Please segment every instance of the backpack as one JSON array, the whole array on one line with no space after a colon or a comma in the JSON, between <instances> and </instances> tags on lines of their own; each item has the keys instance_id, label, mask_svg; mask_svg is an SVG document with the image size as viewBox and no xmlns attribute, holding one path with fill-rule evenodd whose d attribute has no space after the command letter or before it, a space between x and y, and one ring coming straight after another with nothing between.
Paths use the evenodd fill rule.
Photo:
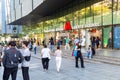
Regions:
<instances>
[{"instance_id":1,"label":"backpack","mask_svg":"<svg viewBox=\"0 0 120 80\"><path fill-rule=\"evenodd\" d=\"M19 50L18 52L15 48L12 52L12 49L10 52L10 49L8 53L6 53L6 58L7 56L6 60L7 58L6 62L7 64L6 65L12 68L13 67L17 67L19 63L23 62L22 61L19 56ZM13 53L13 51L14 51L14 52ZM10 53L11 53L11 54L10 55Z\"/></svg>"}]
</instances>

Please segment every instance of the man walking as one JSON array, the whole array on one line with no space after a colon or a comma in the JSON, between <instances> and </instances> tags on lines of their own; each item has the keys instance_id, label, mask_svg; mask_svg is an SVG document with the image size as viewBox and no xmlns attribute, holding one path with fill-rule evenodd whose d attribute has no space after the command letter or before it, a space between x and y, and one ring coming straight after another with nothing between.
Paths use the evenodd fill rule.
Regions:
<instances>
[{"instance_id":1,"label":"man walking","mask_svg":"<svg viewBox=\"0 0 120 80\"><path fill-rule=\"evenodd\" d=\"M23 57L21 53L19 52L21 51L19 51L15 48L16 44L13 40L12 42L11 40L10 45L11 46L10 49L6 50L2 61L3 61L4 71L3 76L3 80L9 80L9 76L11 75L12 80L16 80L17 72L18 68L18 64L23 61Z\"/></svg>"}]
</instances>

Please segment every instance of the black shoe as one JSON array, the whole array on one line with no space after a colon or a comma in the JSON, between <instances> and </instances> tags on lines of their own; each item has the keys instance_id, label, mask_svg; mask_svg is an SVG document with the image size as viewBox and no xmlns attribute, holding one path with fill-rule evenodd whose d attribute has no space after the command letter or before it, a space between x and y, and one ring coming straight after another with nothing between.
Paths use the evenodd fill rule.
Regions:
<instances>
[{"instance_id":1,"label":"black shoe","mask_svg":"<svg viewBox=\"0 0 120 80\"><path fill-rule=\"evenodd\" d=\"M79 68L79 66L76 66L76 68Z\"/></svg>"},{"instance_id":2,"label":"black shoe","mask_svg":"<svg viewBox=\"0 0 120 80\"><path fill-rule=\"evenodd\" d=\"M83 65L81 68L85 68Z\"/></svg>"}]
</instances>

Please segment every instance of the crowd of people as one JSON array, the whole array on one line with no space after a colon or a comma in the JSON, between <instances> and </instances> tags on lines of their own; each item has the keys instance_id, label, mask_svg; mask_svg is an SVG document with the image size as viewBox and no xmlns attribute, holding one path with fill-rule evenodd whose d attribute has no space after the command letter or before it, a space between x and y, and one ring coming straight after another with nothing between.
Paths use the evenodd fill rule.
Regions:
<instances>
[{"instance_id":1,"label":"crowd of people","mask_svg":"<svg viewBox=\"0 0 120 80\"><path fill-rule=\"evenodd\" d=\"M21 47L19 47L21 49L18 49L17 45L18 47L18 42L12 41L11 41L6 45L4 45L4 48L1 44L0 47L0 57L1 58L2 55L4 55L2 59L2 60L0 58L0 67L1 66L1 60L2 62L4 69L3 76L3 80L8 80L10 75L11 75L12 79L12 80L16 80L17 73L18 67L19 62L21 64L21 68L23 77L23 80L30 80L29 73L29 69L31 54L32 49L34 53L36 56L37 50L37 45L35 41L28 40L30 41L22 41L21 43ZM54 38L53 40L52 36L49 40L49 44L45 44L45 41L43 41L43 47L40 54L41 54L42 65L44 70L45 71L49 69L49 62L51 58L51 53L54 53L56 64L56 68L58 73L60 70L62 61L62 57L63 53L61 47L61 41L58 41L56 49L55 48ZM78 61L80 58L81 68L85 68L83 55L82 54L82 48L85 48L85 37L84 37L81 39L80 40L77 36L74 40L73 45L74 43L73 48L73 52L71 52L72 54L75 58L75 67L78 68L79 68ZM90 59L95 55L95 45L96 45L98 49L100 42L99 44L100 40L97 36L96 40L95 37L91 37L91 45L89 45L89 46L86 53L86 57ZM70 50L71 46L70 48L70 41L69 37L66 37L65 40L65 50ZM4 54L3 53L4 51Z\"/></svg>"}]
</instances>

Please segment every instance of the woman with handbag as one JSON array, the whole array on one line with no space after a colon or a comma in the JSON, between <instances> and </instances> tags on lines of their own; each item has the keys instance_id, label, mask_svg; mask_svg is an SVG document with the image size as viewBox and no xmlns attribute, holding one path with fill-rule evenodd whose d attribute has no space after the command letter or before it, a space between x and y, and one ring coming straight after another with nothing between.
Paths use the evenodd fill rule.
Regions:
<instances>
[{"instance_id":1,"label":"woman with handbag","mask_svg":"<svg viewBox=\"0 0 120 80\"><path fill-rule=\"evenodd\" d=\"M44 47L41 51L42 62L43 68L44 70L48 70L49 65L50 55L51 52L49 48L47 48L47 45L44 45Z\"/></svg>"},{"instance_id":2,"label":"woman with handbag","mask_svg":"<svg viewBox=\"0 0 120 80\"><path fill-rule=\"evenodd\" d=\"M84 62L83 57L81 51L81 43L78 43L75 48L76 53L75 51L74 53L75 59L75 65L76 63L75 67L78 68L79 68L78 64L78 60L80 57L81 67L82 68L84 68Z\"/></svg>"},{"instance_id":3,"label":"woman with handbag","mask_svg":"<svg viewBox=\"0 0 120 80\"><path fill-rule=\"evenodd\" d=\"M22 66L22 70L23 80L30 80L29 73L29 67L31 55L29 48L26 46L28 46L28 42L27 41L23 41L22 44L23 49L22 52L21 52L24 58L24 60L21 65Z\"/></svg>"}]
</instances>

